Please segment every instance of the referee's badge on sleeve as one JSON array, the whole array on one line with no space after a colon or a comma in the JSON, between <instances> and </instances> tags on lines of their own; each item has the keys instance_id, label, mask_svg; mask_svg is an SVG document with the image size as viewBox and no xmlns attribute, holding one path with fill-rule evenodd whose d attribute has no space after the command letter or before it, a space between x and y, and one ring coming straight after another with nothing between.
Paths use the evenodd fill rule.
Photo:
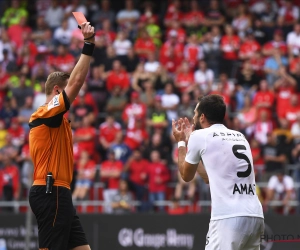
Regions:
<instances>
[{"instance_id":1,"label":"referee's badge on sleeve","mask_svg":"<svg viewBox=\"0 0 300 250\"><path fill-rule=\"evenodd\" d=\"M55 95L53 99L48 103L48 110L49 110L56 107L60 105L59 99L59 95Z\"/></svg>"}]
</instances>

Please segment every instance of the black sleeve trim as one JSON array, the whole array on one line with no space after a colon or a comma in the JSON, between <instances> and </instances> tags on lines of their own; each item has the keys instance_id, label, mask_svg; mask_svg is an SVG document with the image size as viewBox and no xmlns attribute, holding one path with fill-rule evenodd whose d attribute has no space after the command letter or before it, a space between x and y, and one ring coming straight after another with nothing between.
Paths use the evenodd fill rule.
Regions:
<instances>
[{"instance_id":1,"label":"black sleeve trim","mask_svg":"<svg viewBox=\"0 0 300 250\"><path fill-rule=\"evenodd\" d=\"M30 129L43 125L43 124L49 127L54 128L58 128L61 124L63 120L63 115L67 112L65 111L63 112L58 114L54 116L47 118L38 118L29 123L29 125Z\"/></svg>"},{"instance_id":2,"label":"black sleeve trim","mask_svg":"<svg viewBox=\"0 0 300 250\"><path fill-rule=\"evenodd\" d=\"M68 97L64 89L63 92L62 92L65 104L66 111L67 110L71 109L70 108L70 102Z\"/></svg>"}]
</instances>

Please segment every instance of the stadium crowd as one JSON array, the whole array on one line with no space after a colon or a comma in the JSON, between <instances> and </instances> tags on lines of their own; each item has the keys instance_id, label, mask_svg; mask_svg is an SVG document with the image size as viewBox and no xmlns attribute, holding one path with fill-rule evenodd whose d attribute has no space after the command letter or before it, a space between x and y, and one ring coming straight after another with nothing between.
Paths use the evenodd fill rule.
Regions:
<instances>
[{"instance_id":1,"label":"stadium crowd","mask_svg":"<svg viewBox=\"0 0 300 250\"><path fill-rule=\"evenodd\" d=\"M295 212L289 205L289 201L298 200L295 183L300 181L299 170L287 171L286 166L290 164L299 165L300 157L300 1L282 0L271 1L265 0L173 0L153 1L65 0L5 1L0 2L0 142L0 199L5 201L26 199L33 169L29 154L28 137L29 130L28 121L32 113L45 102L45 84L48 74L54 71L71 72L81 52L83 37L72 14L73 11L82 12L96 29L96 46L89 74L83 88L66 116L71 121L74 143L74 167L73 200L90 199L94 180L102 181L105 185L101 198L109 204L102 211L118 213L153 210L154 201L173 200L173 209L169 209L170 213L186 213L177 203L181 200L195 201L209 199L209 188L197 177L190 183L184 183L176 170L177 147L171 135L171 120L182 116L192 119L198 96L210 94L223 95L228 110L224 124L230 128L241 131L247 138L251 146L258 182L268 183L265 187L257 190L266 211L272 210L269 205L270 200L281 200L284 206L274 210L285 214ZM139 200L142 204L135 209L130 205L133 200ZM164 207L160 206L154 209L164 211ZM172 189L170 183L175 183Z\"/></svg>"}]
</instances>

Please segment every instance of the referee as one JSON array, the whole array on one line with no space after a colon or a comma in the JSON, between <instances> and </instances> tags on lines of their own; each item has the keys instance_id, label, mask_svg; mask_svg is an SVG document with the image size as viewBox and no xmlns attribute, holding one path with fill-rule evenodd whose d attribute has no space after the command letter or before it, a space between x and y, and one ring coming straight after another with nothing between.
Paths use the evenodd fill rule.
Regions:
<instances>
[{"instance_id":1,"label":"referee","mask_svg":"<svg viewBox=\"0 0 300 250\"><path fill-rule=\"evenodd\" d=\"M30 190L29 201L32 210L37 220L39 237L39 249L52 250L91 250L72 202L70 186L73 174L73 148L72 135L69 121L63 116L69 109L71 104L78 94L84 82L88 72L95 44L94 29L89 22L84 22L81 27L85 42L82 51L81 55L71 74L60 72L54 72L49 75L45 84L46 102L43 106L39 107L36 112L32 114L29 123L30 130L29 137L30 152L34 165L33 185Z\"/></svg>"}]
</instances>

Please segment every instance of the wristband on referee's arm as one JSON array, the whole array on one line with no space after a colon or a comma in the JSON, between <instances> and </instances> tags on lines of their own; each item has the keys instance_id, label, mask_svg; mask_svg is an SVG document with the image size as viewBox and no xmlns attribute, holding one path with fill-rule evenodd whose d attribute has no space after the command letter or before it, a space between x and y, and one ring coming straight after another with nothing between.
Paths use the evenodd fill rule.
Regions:
<instances>
[{"instance_id":1,"label":"wristband on referee's arm","mask_svg":"<svg viewBox=\"0 0 300 250\"><path fill-rule=\"evenodd\" d=\"M89 55L87 56L92 56L93 54L94 49L95 45L94 43L86 42L84 42L84 45L82 50L82 54Z\"/></svg>"},{"instance_id":2,"label":"wristband on referee's arm","mask_svg":"<svg viewBox=\"0 0 300 250\"><path fill-rule=\"evenodd\" d=\"M178 144L178 148L181 147L186 147L186 142L184 141L179 141Z\"/></svg>"}]
</instances>

